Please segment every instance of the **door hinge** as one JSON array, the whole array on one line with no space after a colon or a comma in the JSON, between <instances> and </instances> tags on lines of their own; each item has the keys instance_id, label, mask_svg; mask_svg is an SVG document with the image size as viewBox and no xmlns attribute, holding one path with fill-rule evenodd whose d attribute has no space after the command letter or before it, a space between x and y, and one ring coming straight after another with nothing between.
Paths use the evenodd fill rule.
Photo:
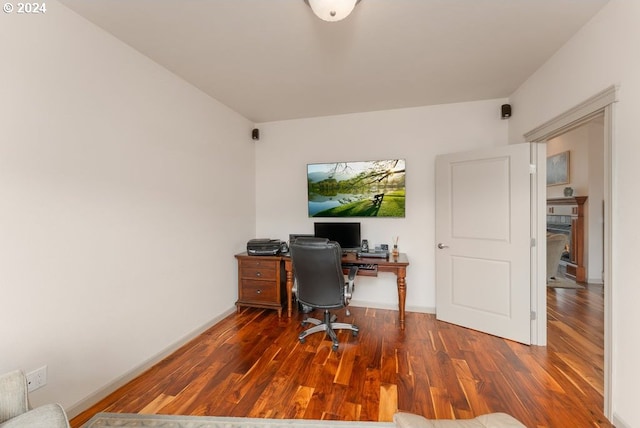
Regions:
<instances>
[{"instance_id":1,"label":"door hinge","mask_svg":"<svg viewBox=\"0 0 640 428\"><path fill-rule=\"evenodd\" d=\"M529 172L531 175L535 175L537 170L535 164L530 164L529 167Z\"/></svg>"},{"instance_id":2,"label":"door hinge","mask_svg":"<svg viewBox=\"0 0 640 428\"><path fill-rule=\"evenodd\" d=\"M536 245L536 240L535 238L531 238L530 246L533 247L537 246Z\"/></svg>"},{"instance_id":3,"label":"door hinge","mask_svg":"<svg viewBox=\"0 0 640 428\"><path fill-rule=\"evenodd\" d=\"M531 311L530 314L530 319L532 320L536 320L537 318L537 313L535 311Z\"/></svg>"}]
</instances>

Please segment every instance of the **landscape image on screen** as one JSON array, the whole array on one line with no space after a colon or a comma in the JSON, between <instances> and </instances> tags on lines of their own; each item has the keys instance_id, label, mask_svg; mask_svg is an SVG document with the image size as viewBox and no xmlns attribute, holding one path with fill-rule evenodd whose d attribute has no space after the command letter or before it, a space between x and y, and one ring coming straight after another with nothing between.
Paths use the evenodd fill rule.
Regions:
<instances>
[{"instance_id":1,"label":"landscape image on screen","mask_svg":"<svg viewBox=\"0 0 640 428\"><path fill-rule=\"evenodd\" d=\"M405 217L405 161L400 159L388 160L307 164L308 209L309 217Z\"/></svg>"}]
</instances>

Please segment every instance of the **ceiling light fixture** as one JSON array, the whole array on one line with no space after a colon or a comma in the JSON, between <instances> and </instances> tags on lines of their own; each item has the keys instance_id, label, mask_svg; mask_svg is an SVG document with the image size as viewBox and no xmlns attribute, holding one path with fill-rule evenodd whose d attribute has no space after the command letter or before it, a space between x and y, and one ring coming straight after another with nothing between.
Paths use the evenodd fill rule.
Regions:
<instances>
[{"instance_id":1,"label":"ceiling light fixture","mask_svg":"<svg viewBox=\"0 0 640 428\"><path fill-rule=\"evenodd\" d=\"M345 18L351 13L355 6L360 0L304 0L311 8L317 17L325 21L333 22L341 20Z\"/></svg>"}]
</instances>

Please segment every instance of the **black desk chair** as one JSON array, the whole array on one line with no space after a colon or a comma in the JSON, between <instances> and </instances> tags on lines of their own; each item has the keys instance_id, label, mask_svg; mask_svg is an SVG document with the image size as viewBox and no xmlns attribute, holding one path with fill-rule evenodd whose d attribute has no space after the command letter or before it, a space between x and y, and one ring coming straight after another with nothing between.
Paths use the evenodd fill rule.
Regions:
<instances>
[{"instance_id":1,"label":"black desk chair","mask_svg":"<svg viewBox=\"0 0 640 428\"><path fill-rule=\"evenodd\" d=\"M299 341L304 344L306 336L318 332L326 332L333 342L332 350L337 350L339 345L335 330L347 329L352 331L353 336L357 336L359 330L357 326L351 324L335 322L337 317L328 310L346 307L350 301L358 268L355 266L351 268L346 283L342 268L342 252L339 244L324 238L298 238L290 245L290 250L296 282L295 291L298 301L304 305L324 310L324 321L309 317L303 320L302 325L313 324L315 325L299 334Z\"/></svg>"}]
</instances>

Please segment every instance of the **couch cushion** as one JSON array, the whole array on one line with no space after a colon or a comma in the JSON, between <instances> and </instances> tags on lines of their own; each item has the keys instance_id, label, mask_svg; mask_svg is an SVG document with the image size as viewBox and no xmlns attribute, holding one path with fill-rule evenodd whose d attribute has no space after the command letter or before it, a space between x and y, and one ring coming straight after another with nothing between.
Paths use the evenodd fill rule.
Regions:
<instances>
[{"instance_id":1,"label":"couch cushion","mask_svg":"<svg viewBox=\"0 0 640 428\"><path fill-rule=\"evenodd\" d=\"M432 428L433 424L428 420L422 416L410 413L404 412L398 412L393 415L393 420L395 423L397 428Z\"/></svg>"},{"instance_id":2,"label":"couch cushion","mask_svg":"<svg viewBox=\"0 0 640 428\"><path fill-rule=\"evenodd\" d=\"M396 424L397 428L484 428L484 425L474 419L468 420L429 420L419 415L401 412L394 415L394 421Z\"/></svg>"},{"instance_id":3,"label":"couch cushion","mask_svg":"<svg viewBox=\"0 0 640 428\"><path fill-rule=\"evenodd\" d=\"M393 418L397 428L527 428L511 416L504 413L495 413L483 415L473 419L459 420L430 420L415 414L404 412L397 412Z\"/></svg>"},{"instance_id":4,"label":"couch cushion","mask_svg":"<svg viewBox=\"0 0 640 428\"><path fill-rule=\"evenodd\" d=\"M503 413L493 413L479 416L476 419L481 422L483 427L510 428L526 428L524 424L507 414Z\"/></svg>"}]
</instances>

